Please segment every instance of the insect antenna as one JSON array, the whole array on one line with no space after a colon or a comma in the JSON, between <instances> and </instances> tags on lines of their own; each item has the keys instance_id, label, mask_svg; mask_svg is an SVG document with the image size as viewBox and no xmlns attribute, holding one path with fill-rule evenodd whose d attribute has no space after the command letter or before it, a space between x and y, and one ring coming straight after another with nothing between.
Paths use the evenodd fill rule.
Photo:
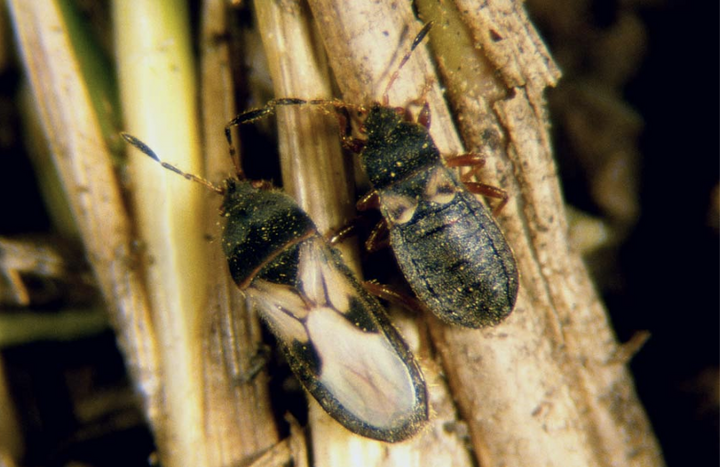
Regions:
<instances>
[{"instance_id":1,"label":"insect antenna","mask_svg":"<svg viewBox=\"0 0 720 467\"><path fill-rule=\"evenodd\" d=\"M387 107L389 104L389 96L388 94L391 87L397 79L402 68L407 62L416 48L421 43L433 25L432 20L424 26L416 36L408 52L403 57L399 65L391 77L382 95L382 105Z\"/></svg>"},{"instance_id":2,"label":"insect antenna","mask_svg":"<svg viewBox=\"0 0 720 467\"><path fill-rule=\"evenodd\" d=\"M121 132L121 136L130 144L160 164L164 168L182 176L188 180L199 183L221 195L225 195L225 190L203 178L196 175L184 172L172 165L161 160L149 146L137 138L127 133Z\"/></svg>"},{"instance_id":3,"label":"insect antenna","mask_svg":"<svg viewBox=\"0 0 720 467\"><path fill-rule=\"evenodd\" d=\"M230 150L231 157L235 160L236 149L232 141L231 130L233 127L252 122L266 117L275 113L277 107L284 106L306 105L319 107L327 112L328 107L337 110L333 113L338 120L341 129L346 126L346 119L338 111L346 109L355 109L361 112L365 110L363 106L349 103L336 99L311 99L309 100L297 98L279 98L268 101L266 105L260 108L244 112L240 114L229 122L225 128L225 134Z\"/></svg>"}]
</instances>

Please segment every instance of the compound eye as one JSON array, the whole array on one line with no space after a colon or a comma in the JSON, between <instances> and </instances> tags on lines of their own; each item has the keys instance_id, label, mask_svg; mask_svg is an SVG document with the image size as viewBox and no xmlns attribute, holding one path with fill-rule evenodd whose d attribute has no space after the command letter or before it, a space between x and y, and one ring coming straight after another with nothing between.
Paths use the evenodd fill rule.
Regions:
<instances>
[{"instance_id":1,"label":"compound eye","mask_svg":"<svg viewBox=\"0 0 720 467\"><path fill-rule=\"evenodd\" d=\"M431 174L428 179L425 191L425 200L442 205L449 203L454 199L457 189L457 187L448 170L443 167L437 167Z\"/></svg>"},{"instance_id":2,"label":"compound eye","mask_svg":"<svg viewBox=\"0 0 720 467\"><path fill-rule=\"evenodd\" d=\"M413 217L418 205L418 200L412 197L396 194L386 194L381 196L380 200L382 209L386 212L386 217L392 224L404 224L410 221Z\"/></svg>"}]
</instances>

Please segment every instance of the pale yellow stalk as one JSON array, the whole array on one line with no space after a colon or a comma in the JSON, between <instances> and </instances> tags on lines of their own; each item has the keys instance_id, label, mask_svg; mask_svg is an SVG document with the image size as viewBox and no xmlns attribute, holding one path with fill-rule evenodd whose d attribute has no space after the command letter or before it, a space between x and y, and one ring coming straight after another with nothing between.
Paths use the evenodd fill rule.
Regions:
<instances>
[{"instance_id":1,"label":"pale yellow stalk","mask_svg":"<svg viewBox=\"0 0 720 467\"><path fill-rule=\"evenodd\" d=\"M152 425L157 429L161 415L160 402L161 381L158 377L157 352L147 296L134 256L134 238L112 163L112 158L90 97L90 92L58 1L48 0L30 2L10 0L8 3L20 53L53 162L59 176L88 259L118 335L118 339L125 353L127 365L144 403L145 412Z\"/></svg>"},{"instance_id":2,"label":"pale yellow stalk","mask_svg":"<svg viewBox=\"0 0 720 467\"><path fill-rule=\"evenodd\" d=\"M278 133L284 188L295 197L316 223L321 232L342 227L352 218L354 211L351 184L353 179L347 168L353 161L341 153L336 116L332 110L324 113L319 107L295 106L278 108ZM390 444L363 438L348 431L323 411L316 402L311 400L310 413L310 426L315 465L332 466L366 466L454 465L459 467L472 464L463 446L463 440L445 429L445 425L457 422L446 384L439 378L436 366L428 360L423 366L433 406L431 419L426 429L412 439L402 443ZM331 87L324 52L316 36L309 12L300 2L286 2L281 5L270 2L258 2L255 7L272 78L276 97L296 97L304 99L331 98ZM412 348L423 357L428 349L419 349L417 323L407 322L401 328ZM357 250L349 243L342 248L345 260L358 271Z\"/></svg>"},{"instance_id":3,"label":"pale yellow stalk","mask_svg":"<svg viewBox=\"0 0 720 467\"><path fill-rule=\"evenodd\" d=\"M202 325L207 316L207 257L210 245L203 237L203 188L163 169L135 149L129 151L128 163L133 182L133 197L146 271L160 357L164 391L164 428L157 441L164 466L205 465L206 449L204 434L203 397ZM201 173L202 165L198 134L195 65L192 55L188 12L185 2L170 0L130 2L116 0L113 5L121 96L126 131L145 141L162 158L188 172Z\"/></svg>"}]
</instances>

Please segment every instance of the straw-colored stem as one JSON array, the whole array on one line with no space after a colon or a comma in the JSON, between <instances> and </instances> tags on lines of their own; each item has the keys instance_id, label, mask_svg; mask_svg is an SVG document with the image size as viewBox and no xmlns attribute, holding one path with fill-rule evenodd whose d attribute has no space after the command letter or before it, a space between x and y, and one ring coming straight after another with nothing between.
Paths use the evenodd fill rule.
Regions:
<instances>
[{"instance_id":1,"label":"straw-colored stem","mask_svg":"<svg viewBox=\"0 0 720 467\"><path fill-rule=\"evenodd\" d=\"M257 315L246 308L244 299L229 274L227 261L218 240L221 233L218 208L223 198L208 191L204 205L204 233L214 240L206 260L210 274L206 281L210 288L207 305L207 318L204 350L205 372L205 423L208 448L207 466L245 465L278 443L279 437L269 395L268 376L264 371L247 381L241 382L253 371L259 346L262 342L261 328ZM216 184L235 172L223 133L224 126L237 115L233 97L235 93L230 66L231 59L229 41L219 39L228 36L225 0L208 0L203 4L200 45L201 61L200 89L203 138L207 176Z\"/></svg>"},{"instance_id":2,"label":"straw-colored stem","mask_svg":"<svg viewBox=\"0 0 720 467\"><path fill-rule=\"evenodd\" d=\"M321 109L298 106L278 109L279 143L285 189L294 196L323 232L343 226L355 213L349 184L353 179L346 167L349 162L341 152L336 117L331 111L327 116ZM435 366L428 360L423 367L435 411L428 428L411 440L397 445L392 445L362 438L347 431L323 412L315 401L311 402L310 425L313 441L313 451L319 465L329 466L362 465L404 466L417 464L420 458L425 465L470 465L470 459L463 446L463 440L444 428L456 422L446 385L439 377ZM280 6L271 1L255 4L260 29L277 97L298 97L304 99L328 98L332 95L323 49L316 38L308 11L299 3L285 2ZM419 350L418 323L404 322L401 329L415 351ZM343 248L344 257L353 268L358 270L357 251L349 242ZM418 356L427 355L427 349L422 348ZM445 449L437 449L437 445L443 445Z\"/></svg>"},{"instance_id":3,"label":"straw-colored stem","mask_svg":"<svg viewBox=\"0 0 720 467\"><path fill-rule=\"evenodd\" d=\"M312 218L321 231L340 227L352 217L352 203L347 183L348 175L340 148L337 127L331 116L325 115L317 109L291 107L278 109L279 145L284 186L288 193L295 197L300 205ZM307 13L298 2L285 2L282 6L273 2L259 2L254 5L276 96L301 96L305 98L331 98L329 79L322 52L312 38L312 27ZM369 466L375 454L376 442L357 437L335 422L312 400L310 410L311 427L316 455L327 446L347 446L347 439L353 439L358 449L345 449L345 455ZM332 460L321 454L324 464L333 465ZM353 252L345 247L346 257ZM357 270L357 262L352 266Z\"/></svg>"},{"instance_id":4,"label":"straw-colored stem","mask_svg":"<svg viewBox=\"0 0 720 467\"><path fill-rule=\"evenodd\" d=\"M461 20L448 29L444 20L432 16L424 19L438 21L436 27L450 38L432 44L439 63L443 62L447 48L461 49L464 41L452 39L458 28L466 28L464 60L454 62L478 74L459 73L454 81L448 75L436 76L426 54L418 51L403 70L389 104L401 106L420 96L419 90L430 75L448 84L455 109L452 119L435 88L428 95L432 111L431 134L443 153L450 155L460 152L452 121L461 122L462 135L470 150L480 150L490 155L482 180L502 186L511 197L498 219L516 255L521 273L521 289L514 313L496 328L474 331L433 323L429 325L461 412L468 426L477 458L481 465L534 465L662 465L659 450L624 367L607 361L618 345L578 254L568 248L566 221L548 136L543 90L557 80L558 72L517 1L493 1L480 8L473 2L458 1ZM376 100L384 85L389 64L403 28L419 28L410 11L393 2L353 2L352 7L329 0L310 0L340 89L349 102L366 102L369 96ZM482 83L478 92L472 88L476 82Z\"/></svg>"},{"instance_id":5,"label":"straw-colored stem","mask_svg":"<svg viewBox=\"0 0 720 467\"><path fill-rule=\"evenodd\" d=\"M9 0L10 12L26 72L49 146L54 165L61 179L70 209L77 224L86 254L108 308L126 357L127 364L145 404L145 411L152 424L158 426L160 414L160 381L158 377L157 351L153 337L153 329L145 287L135 263L132 230L111 161L111 156L102 133L77 56L73 49L61 11L56 1L29 2Z\"/></svg>"},{"instance_id":6,"label":"straw-colored stem","mask_svg":"<svg viewBox=\"0 0 720 467\"><path fill-rule=\"evenodd\" d=\"M133 195L138 231L143 243L143 257L160 355L164 407L163 428L157 439L163 466L206 465L207 448L204 430L202 337L207 316L207 258L210 246L203 236L203 187L168 172L137 151L129 151L128 165L133 181ZM145 141L162 158L190 173L201 174L202 167L196 99L197 93L188 11L185 2L173 0L130 2L116 0L113 7L121 96L127 132Z\"/></svg>"}]
</instances>

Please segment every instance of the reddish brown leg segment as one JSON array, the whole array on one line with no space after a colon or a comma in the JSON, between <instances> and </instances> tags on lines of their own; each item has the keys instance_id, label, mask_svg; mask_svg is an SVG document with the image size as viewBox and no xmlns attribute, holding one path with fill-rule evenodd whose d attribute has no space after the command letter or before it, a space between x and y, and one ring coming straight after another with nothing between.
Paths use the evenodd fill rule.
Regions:
<instances>
[{"instance_id":1,"label":"reddish brown leg segment","mask_svg":"<svg viewBox=\"0 0 720 467\"><path fill-rule=\"evenodd\" d=\"M378 222L369 235L365 243L366 250L369 252L375 252L389 245L388 228L387 221L383 220Z\"/></svg>"},{"instance_id":2,"label":"reddish brown leg segment","mask_svg":"<svg viewBox=\"0 0 720 467\"><path fill-rule=\"evenodd\" d=\"M450 167L471 167L470 171L460 177L469 191L473 193L501 200L499 204L493 209L493 215L497 215L503 208L508 203L509 197L506 191L500 188L482 183L469 181L471 178L476 175L478 170L484 166L486 162L485 156L475 153L469 153L450 157L445 160L446 164Z\"/></svg>"},{"instance_id":3,"label":"reddish brown leg segment","mask_svg":"<svg viewBox=\"0 0 720 467\"><path fill-rule=\"evenodd\" d=\"M418 123L428 129L430 128L431 122L431 114L429 104L425 102L419 114L417 119Z\"/></svg>"},{"instance_id":4,"label":"reddish brown leg segment","mask_svg":"<svg viewBox=\"0 0 720 467\"><path fill-rule=\"evenodd\" d=\"M365 211L369 209L375 209L379 208L379 196L375 190L369 192L365 195L357 202L356 207L358 211Z\"/></svg>"},{"instance_id":5,"label":"reddish brown leg segment","mask_svg":"<svg viewBox=\"0 0 720 467\"><path fill-rule=\"evenodd\" d=\"M474 171L484 166L486 162L485 156L475 153L468 153L466 154L462 154L449 157L445 159L445 163L450 167L469 167L473 168L472 172L474 175Z\"/></svg>"},{"instance_id":6,"label":"reddish brown leg segment","mask_svg":"<svg viewBox=\"0 0 720 467\"><path fill-rule=\"evenodd\" d=\"M335 245L354 235L357 225L354 221L346 225L335 231L328 232L325 236L327 241L332 245Z\"/></svg>"},{"instance_id":7,"label":"reddish brown leg segment","mask_svg":"<svg viewBox=\"0 0 720 467\"><path fill-rule=\"evenodd\" d=\"M509 199L509 197L506 191L500 188L482 183L476 182L465 182L466 187L473 193L501 200L499 204L492 211L494 216L497 216L507 203Z\"/></svg>"},{"instance_id":8,"label":"reddish brown leg segment","mask_svg":"<svg viewBox=\"0 0 720 467\"><path fill-rule=\"evenodd\" d=\"M423 312L427 310L423 304L415 298L397 291L386 285L370 281L366 281L362 284L371 294L412 311L416 311Z\"/></svg>"}]
</instances>

